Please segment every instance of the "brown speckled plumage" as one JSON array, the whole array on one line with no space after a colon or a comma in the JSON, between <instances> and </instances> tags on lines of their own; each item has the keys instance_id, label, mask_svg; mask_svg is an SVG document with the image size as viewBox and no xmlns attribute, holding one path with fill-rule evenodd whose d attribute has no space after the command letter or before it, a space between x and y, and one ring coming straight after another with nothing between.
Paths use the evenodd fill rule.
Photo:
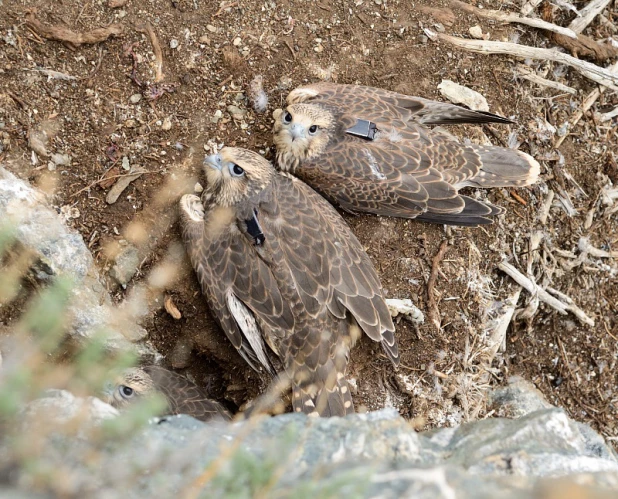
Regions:
<instances>
[{"instance_id":1,"label":"brown speckled plumage","mask_svg":"<svg viewBox=\"0 0 618 499\"><path fill-rule=\"evenodd\" d=\"M275 115L274 135L279 169L293 173L347 211L417 219L431 222L473 226L490 223L492 216L502 213L504 209L458 194L459 189L466 186L483 187L518 187L535 183L539 173L539 164L530 156L522 152L493 146L464 145L445 134L430 129L426 125L469 123L511 123L508 119L489 113L474 111L451 105L364 86L319 83L298 88L288 95L287 108ZM376 124L378 132L373 141L347 134L346 130L355 124L359 120L367 120ZM310 133L312 125L318 127L314 134Z\"/></svg>"},{"instance_id":2,"label":"brown speckled plumage","mask_svg":"<svg viewBox=\"0 0 618 499\"><path fill-rule=\"evenodd\" d=\"M118 380L116 384L108 395L109 403L115 407L122 408L140 399L151 396L157 393L163 396L167 402L167 406L162 415L186 414L202 421L216 419L229 420L231 417L228 411L219 403L209 398L207 393L201 388L186 378L172 371L156 366L145 366L125 370Z\"/></svg>"},{"instance_id":3,"label":"brown speckled plumage","mask_svg":"<svg viewBox=\"0 0 618 499\"><path fill-rule=\"evenodd\" d=\"M281 361L292 382L294 411L326 416L353 413L351 396L344 377L350 349L361 329L374 340L381 342L388 356L396 365L398 357L393 324L382 294L381 285L369 258L342 218L327 202L304 183L286 174L277 173L272 165L258 154L236 148L226 148L207 159L209 182L201 199L187 194L181 201L181 216L184 238L189 255L211 310L231 342L253 368L273 371L269 356L274 352ZM248 230L246 221L255 211L265 239L263 245L256 245Z\"/></svg>"}]
</instances>

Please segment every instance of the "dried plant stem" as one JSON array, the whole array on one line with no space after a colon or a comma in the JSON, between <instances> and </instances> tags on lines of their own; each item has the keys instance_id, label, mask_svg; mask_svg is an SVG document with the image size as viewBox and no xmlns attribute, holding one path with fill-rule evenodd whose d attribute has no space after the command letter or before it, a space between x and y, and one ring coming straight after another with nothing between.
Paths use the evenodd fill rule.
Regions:
<instances>
[{"instance_id":1,"label":"dried plant stem","mask_svg":"<svg viewBox=\"0 0 618 499\"><path fill-rule=\"evenodd\" d=\"M530 14L543 0L529 0L529 1L525 3L522 7L520 11L522 15L526 16Z\"/></svg>"},{"instance_id":2,"label":"dried plant stem","mask_svg":"<svg viewBox=\"0 0 618 499\"><path fill-rule=\"evenodd\" d=\"M594 19L598 15L604 10L611 1L612 0L591 0L580 12L581 17L578 17L570 23L569 28L576 33L581 33Z\"/></svg>"},{"instance_id":3,"label":"dried plant stem","mask_svg":"<svg viewBox=\"0 0 618 499\"><path fill-rule=\"evenodd\" d=\"M556 25L537 18L532 18L524 17L518 14L487 9L481 9L459 0L450 0L451 6L481 17L506 23L517 23L561 34L573 38L577 38L577 34L573 30Z\"/></svg>"},{"instance_id":4,"label":"dried plant stem","mask_svg":"<svg viewBox=\"0 0 618 499\"><path fill-rule=\"evenodd\" d=\"M580 109L579 108L569 120L568 130L571 130L591 107L605 90L603 87L598 87L589 93L584 100ZM607 68L607 70L611 73L618 75L618 62ZM560 136L553 147L558 149L565 139L567 135Z\"/></svg>"},{"instance_id":5,"label":"dried plant stem","mask_svg":"<svg viewBox=\"0 0 618 499\"><path fill-rule=\"evenodd\" d=\"M607 69L588 62L580 60L567 54L559 52L555 50L533 47L508 42L504 42L466 39L438 33L430 33L432 37L445 41L457 47L474 52L484 54L503 54L523 58L547 60L567 65L575 69L584 76L595 82L612 89L618 91L618 76Z\"/></svg>"},{"instance_id":6,"label":"dried plant stem","mask_svg":"<svg viewBox=\"0 0 618 499\"><path fill-rule=\"evenodd\" d=\"M156 34L151 24L147 22L146 24L140 25L136 27L137 31L147 34L153 47L153 51L155 56L155 83L162 82L164 77L163 70L163 57L161 47Z\"/></svg>"},{"instance_id":7,"label":"dried plant stem","mask_svg":"<svg viewBox=\"0 0 618 499\"><path fill-rule=\"evenodd\" d=\"M564 84L546 79L538 75L531 69L524 65L520 65L522 64L516 66L517 75L523 79L527 80L538 85L547 87L552 88L559 91L571 94L577 94L577 90Z\"/></svg>"},{"instance_id":8,"label":"dried plant stem","mask_svg":"<svg viewBox=\"0 0 618 499\"><path fill-rule=\"evenodd\" d=\"M504 261L498 264L498 268L507 274L531 294L557 311L562 314L566 314L570 311L583 324L594 326L595 324L594 320L587 316L584 311L577 307L569 297L561 293L557 293L566 303L553 296L530 278L523 274L508 262Z\"/></svg>"},{"instance_id":9,"label":"dried plant stem","mask_svg":"<svg viewBox=\"0 0 618 499\"><path fill-rule=\"evenodd\" d=\"M427 286L429 314L432 322L437 328L439 331L441 324L440 313L434 294L434 289L438 274L440 264L448 248L448 240L443 240L436 255L435 256L432 261L432 267Z\"/></svg>"}]
</instances>

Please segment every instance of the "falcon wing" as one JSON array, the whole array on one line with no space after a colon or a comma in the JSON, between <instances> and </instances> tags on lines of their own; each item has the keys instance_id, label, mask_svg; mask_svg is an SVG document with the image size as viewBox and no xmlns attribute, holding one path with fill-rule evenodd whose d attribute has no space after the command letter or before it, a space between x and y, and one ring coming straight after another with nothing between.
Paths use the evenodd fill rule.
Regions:
<instances>
[{"instance_id":1,"label":"falcon wing","mask_svg":"<svg viewBox=\"0 0 618 499\"><path fill-rule=\"evenodd\" d=\"M290 93L287 98L287 103L311 102L322 103L337 107L358 118L365 119L376 122L415 122L426 125L477 123L513 123L512 121L500 116L486 112L470 110L459 106L401 94L372 87L322 82L297 88Z\"/></svg>"},{"instance_id":2,"label":"falcon wing","mask_svg":"<svg viewBox=\"0 0 618 499\"><path fill-rule=\"evenodd\" d=\"M392 320L382 294L382 287L372 263L360 244L345 222L329 203L304 183L286 174L280 174L275 181L275 193L278 203L269 205L275 211L264 218L265 229L273 235L290 269L298 292L309 315L320 318L325 306L337 318L344 319L349 311L364 332L375 341L380 341L393 363L399 362Z\"/></svg>"},{"instance_id":3,"label":"falcon wing","mask_svg":"<svg viewBox=\"0 0 618 499\"><path fill-rule=\"evenodd\" d=\"M228 224L226 218L230 215L216 209L206 214L203 222L188 217L183 205L181 220L183 227L183 237L190 259L210 308L228 338L251 367L258 371L257 363L262 364L272 375L274 371L266 353L263 337L270 340L283 337L294 328L294 319L291 311L283 299L271 271L259 257L250 242L236 227L234 222ZM180 203L193 202L200 202L196 196L184 196ZM273 348L273 341L268 343Z\"/></svg>"},{"instance_id":4,"label":"falcon wing","mask_svg":"<svg viewBox=\"0 0 618 499\"><path fill-rule=\"evenodd\" d=\"M168 402L170 410L174 414L186 414L202 421L207 421L216 418L226 420L230 420L231 416L227 410L220 404L213 400L209 399L205 391L184 377L173 372L156 366L144 366L144 371L150 375L158 391L164 394Z\"/></svg>"}]
</instances>

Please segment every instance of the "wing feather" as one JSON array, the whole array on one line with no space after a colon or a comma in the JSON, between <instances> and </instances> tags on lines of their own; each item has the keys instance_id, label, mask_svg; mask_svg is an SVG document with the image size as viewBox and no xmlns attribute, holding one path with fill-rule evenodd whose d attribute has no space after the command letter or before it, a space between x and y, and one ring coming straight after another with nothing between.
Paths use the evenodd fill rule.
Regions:
<instances>
[{"instance_id":1,"label":"wing feather","mask_svg":"<svg viewBox=\"0 0 618 499\"><path fill-rule=\"evenodd\" d=\"M348 310L367 334L376 341L382 341L384 333L393 332L394 328L391 317L383 297L381 284L372 263L359 242L341 217L328 202L303 182L285 174L277 176L275 188L278 211L263 218L263 228L272 234L289 266L298 293L308 313L314 317L319 317L327 311L334 311L336 317L343 318L343 307ZM390 345L393 363L398 361L396 346ZM294 227L295 240L288 237L290 225ZM294 210L284 209L293 206Z\"/></svg>"},{"instance_id":2,"label":"wing feather","mask_svg":"<svg viewBox=\"0 0 618 499\"><path fill-rule=\"evenodd\" d=\"M263 335L270 346L276 345L286 332L294 329L294 318L288 304L284 302L275 279L267 265L259 256L252 245L233 223L218 230L210 230L214 220L222 217L214 210L205 214L203 222L189 219L182 209L181 221L184 242L204 295L211 311L228 338L248 364L258 372L261 364L270 374L274 372L266 354L261 339Z\"/></svg>"},{"instance_id":3,"label":"wing feather","mask_svg":"<svg viewBox=\"0 0 618 499\"><path fill-rule=\"evenodd\" d=\"M447 103L409 96L386 90L371 87L356 85L335 84L327 82L323 82L297 88L288 95L287 100L288 104L303 102L323 102L346 110L351 114L374 122L399 120L403 122L414 122L426 125L441 125L471 123L513 123L511 120L488 112L476 111Z\"/></svg>"}]
</instances>

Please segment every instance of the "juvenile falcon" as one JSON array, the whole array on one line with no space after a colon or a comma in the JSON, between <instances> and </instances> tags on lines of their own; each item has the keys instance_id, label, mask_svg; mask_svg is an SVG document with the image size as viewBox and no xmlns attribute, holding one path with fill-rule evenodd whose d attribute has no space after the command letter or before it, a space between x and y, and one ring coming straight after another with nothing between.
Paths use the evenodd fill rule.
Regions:
<instances>
[{"instance_id":1,"label":"juvenile falcon","mask_svg":"<svg viewBox=\"0 0 618 499\"><path fill-rule=\"evenodd\" d=\"M268 348L279 358L292 386L292 403L295 411L325 416L344 415L354 411L348 384L344 377L351 347L362 329L372 340L380 342L391 361L397 366L399 359L392 320L382 294L381 284L369 258L344 221L329 203L300 180L275 170L271 163L255 152L229 147L205 159L207 184L201 198L186 194L180 201L183 236L191 261L211 310L229 339L246 361L257 371L261 367L274 375Z\"/></svg>"},{"instance_id":2,"label":"juvenile falcon","mask_svg":"<svg viewBox=\"0 0 618 499\"><path fill-rule=\"evenodd\" d=\"M204 422L213 419L231 420L231 415L221 404L209 398L207 393L194 383L184 377L166 369L156 366L144 366L139 368L133 368L125 370L117 382L107 394L108 403L117 408L125 407L141 399L152 396L156 393L162 395L167 402L167 407L162 414L186 414Z\"/></svg>"},{"instance_id":3,"label":"juvenile falcon","mask_svg":"<svg viewBox=\"0 0 618 499\"><path fill-rule=\"evenodd\" d=\"M457 106L363 86L326 83L319 83L294 89L288 96L286 109L275 112L274 136L278 166L282 171L293 173L347 211L416 219L428 222L469 226L492 223L491 216L502 213L504 209L458 194L462 187L518 187L532 184L537 180L540 169L538 162L523 152L492 146L460 143L443 133L434 131L426 126L471 123L512 123L507 119L490 113L470 110Z\"/></svg>"}]
</instances>

